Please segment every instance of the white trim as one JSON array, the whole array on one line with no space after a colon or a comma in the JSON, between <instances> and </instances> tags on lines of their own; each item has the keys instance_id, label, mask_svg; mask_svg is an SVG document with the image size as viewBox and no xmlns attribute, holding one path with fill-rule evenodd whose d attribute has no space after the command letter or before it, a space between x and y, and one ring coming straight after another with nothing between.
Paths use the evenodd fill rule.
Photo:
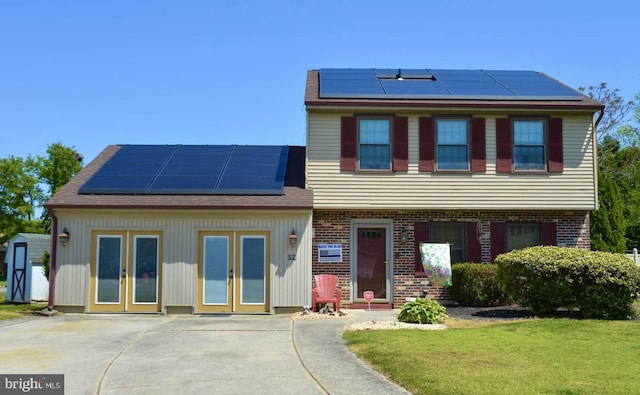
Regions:
<instances>
[{"instance_id":1,"label":"white trim","mask_svg":"<svg viewBox=\"0 0 640 395\"><path fill-rule=\"evenodd\" d=\"M133 282L132 287L132 295L131 304L136 305L158 305L159 284L160 262L159 263L160 257L159 235L142 235L134 234L133 241L133 272L131 277ZM151 302L136 302L136 294L137 272L137 240L143 238L152 239L156 239L156 275L155 279L156 283L155 292L155 301Z\"/></svg>"},{"instance_id":2,"label":"white trim","mask_svg":"<svg viewBox=\"0 0 640 395\"><path fill-rule=\"evenodd\" d=\"M94 303L97 305L119 305L122 303L120 299L122 296L122 285L120 281L121 277L122 265L123 264L122 259L123 237L120 235L107 235L109 234L102 235L98 234L96 238L96 254L95 258L96 264L96 272L95 279L96 283L94 291ZM118 302L99 302L98 299L99 285L100 251L100 240L103 238L116 238L120 240L118 255L119 262L118 275Z\"/></svg>"},{"instance_id":3,"label":"white trim","mask_svg":"<svg viewBox=\"0 0 640 395\"><path fill-rule=\"evenodd\" d=\"M211 306L229 306L229 299L228 301L229 288L228 273L229 267L230 237L225 235L203 235L203 257L202 280L203 282L201 299L202 301L202 305ZM226 243L225 270L225 299L224 303L220 302L209 303L205 301L206 291L206 279L205 275L206 271L206 263L207 239L225 239Z\"/></svg>"},{"instance_id":4,"label":"white trim","mask_svg":"<svg viewBox=\"0 0 640 395\"><path fill-rule=\"evenodd\" d=\"M240 288L239 292L240 296L240 305L254 305L258 306L266 304L266 295L267 283L266 279L267 275L267 259L266 255L267 245L267 240L266 236L262 235L241 235L240 238ZM263 242L262 260L263 264L263 289L262 302L257 302L245 303L243 300L243 295L244 279L243 272L244 266L243 257L244 239L246 238L261 239Z\"/></svg>"}]
</instances>

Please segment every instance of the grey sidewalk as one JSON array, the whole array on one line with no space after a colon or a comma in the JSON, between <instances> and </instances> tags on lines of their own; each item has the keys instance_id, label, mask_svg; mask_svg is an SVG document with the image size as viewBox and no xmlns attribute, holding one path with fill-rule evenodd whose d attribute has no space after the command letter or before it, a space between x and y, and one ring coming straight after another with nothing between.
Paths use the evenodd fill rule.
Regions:
<instances>
[{"instance_id":1,"label":"grey sidewalk","mask_svg":"<svg viewBox=\"0 0 640 395\"><path fill-rule=\"evenodd\" d=\"M368 367L347 350L342 337L344 326L350 321L369 318L356 311L355 317L312 321L292 320L287 316L170 316L144 315L63 315L0 323L0 372L7 374L65 373L65 394L198 394L205 393L228 394L379 394L408 393Z\"/></svg>"}]
</instances>

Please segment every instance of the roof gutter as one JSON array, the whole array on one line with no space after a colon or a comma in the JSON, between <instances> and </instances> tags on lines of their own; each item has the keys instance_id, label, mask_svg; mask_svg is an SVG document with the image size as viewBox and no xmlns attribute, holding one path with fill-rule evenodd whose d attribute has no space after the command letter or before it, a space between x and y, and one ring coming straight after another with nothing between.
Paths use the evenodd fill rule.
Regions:
<instances>
[{"instance_id":1,"label":"roof gutter","mask_svg":"<svg viewBox=\"0 0 640 395\"><path fill-rule=\"evenodd\" d=\"M600 113L595 123L595 128L597 134L597 130L598 126L604 115L605 106L603 105L600 110Z\"/></svg>"},{"instance_id":2,"label":"roof gutter","mask_svg":"<svg viewBox=\"0 0 640 395\"><path fill-rule=\"evenodd\" d=\"M48 310L53 312L55 305L55 283L57 263L57 246L58 242L57 238L58 230L58 220L53 209L49 208L48 210L49 214L52 219L52 235L51 239L52 245L51 249L52 251L50 259L49 280L49 285Z\"/></svg>"}]
</instances>

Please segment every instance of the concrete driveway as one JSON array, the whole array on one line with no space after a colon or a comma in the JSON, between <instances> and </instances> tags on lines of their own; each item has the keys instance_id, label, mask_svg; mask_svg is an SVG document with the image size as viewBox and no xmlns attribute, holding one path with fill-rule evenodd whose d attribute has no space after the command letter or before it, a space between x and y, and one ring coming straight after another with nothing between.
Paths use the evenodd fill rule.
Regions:
<instances>
[{"instance_id":1,"label":"concrete driveway","mask_svg":"<svg viewBox=\"0 0 640 395\"><path fill-rule=\"evenodd\" d=\"M293 321L287 316L172 316L146 315L81 315L71 314L14 321L0 321L0 371L4 374L65 374L65 394L302 394L407 394L404 390L370 369L347 350L341 337L345 324L358 319L357 317L314 321Z\"/></svg>"}]
</instances>

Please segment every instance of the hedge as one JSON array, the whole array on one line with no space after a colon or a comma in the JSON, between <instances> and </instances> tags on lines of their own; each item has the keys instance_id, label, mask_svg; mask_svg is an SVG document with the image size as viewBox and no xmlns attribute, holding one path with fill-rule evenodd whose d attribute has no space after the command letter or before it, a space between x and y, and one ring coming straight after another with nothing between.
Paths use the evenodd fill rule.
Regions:
<instances>
[{"instance_id":1,"label":"hedge","mask_svg":"<svg viewBox=\"0 0 640 395\"><path fill-rule=\"evenodd\" d=\"M496 264L481 263L457 263L452 266L452 284L450 288L450 294L453 300L457 303L466 306L494 306L506 304L507 299L502 291L500 283L497 274L498 268Z\"/></svg>"},{"instance_id":2,"label":"hedge","mask_svg":"<svg viewBox=\"0 0 640 395\"><path fill-rule=\"evenodd\" d=\"M622 254L587 251L573 248L544 246L546 247L532 247L499 255L495 261L498 266L498 275L506 294L522 306L531 308L534 313L539 314L549 313L563 306L571 311L578 308L584 318L613 319L627 319L634 316L633 302L637 299L640 291L640 267Z\"/></svg>"}]
</instances>

